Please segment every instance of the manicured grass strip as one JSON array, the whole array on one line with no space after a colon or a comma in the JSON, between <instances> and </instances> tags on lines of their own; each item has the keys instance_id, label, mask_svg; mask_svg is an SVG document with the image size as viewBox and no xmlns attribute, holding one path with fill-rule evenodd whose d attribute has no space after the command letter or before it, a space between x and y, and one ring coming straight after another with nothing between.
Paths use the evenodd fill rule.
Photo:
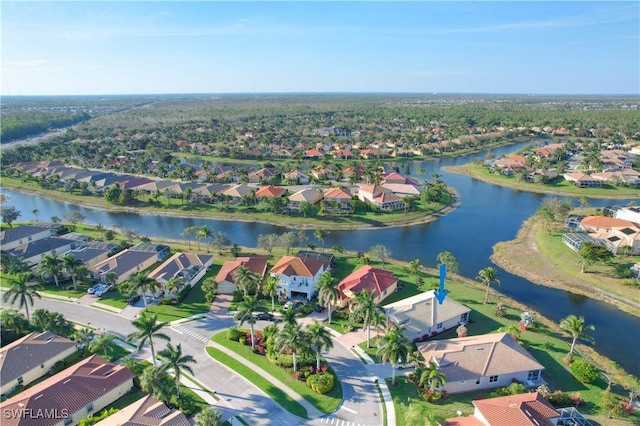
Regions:
<instances>
[{"instance_id":1,"label":"manicured grass strip","mask_svg":"<svg viewBox=\"0 0 640 426\"><path fill-rule=\"evenodd\" d=\"M381 402L382 408L382 424L385 425L387 424L387 413L386 406L380 386L380 385L376 379L375 385Z\"/></svg>"},{"instance_id":2,"label":"manicured grass strip","mask_svg":"<svg viewBox=\"0 0 640 426\"><path fill-rule=\"evenodd\" d=\"M122 309L127 306L126 298L115 290L111 290L113 291L107 293L100 298L96 298L95 302L100 303L117 308Z\"/></svg>"},{"instance_id":3,"label":"manicured grass strip","mask_svg":"<svg viewBox=\"0 0 640 426\"><path fill-rule=\"evenodd\" d=\"M308 413L305 408L300 404L281 390L275 387L271 383L254 372L240 361L233 358L226 354L219 351L212 347L206 347L207 353L214 359L222 363L244 377L268 395L272 399L287 411L299 417L306 418Z\"/></svg>"},{"instance_id":4,"label":"manicured grass strip","mask_svg":"<svg viewBox=\"0 0 640 426\"><path fill-rule=\"evenodd\" d=\"M265 356L254 354L249 346L242 345L239 343L228 340L226 331L213 335L212 340L222 345L248 360L263 369L289 387L323 413L329 414L335 411L341 403L343 395L341 384L336 376L334 387L328 394L320 394L315 392L308 387L305 382L296 379L288 372L284 369L271 363Z\"/></svg>"},{"instance_id":5,"label":"manicured grass strip","mask_svg":"<svg viewBox=\"0 0 640 426\"><path fill-rule=\"evenodd\" d=\"M183 301L176 305L159 305L151 306L147 309L152 312L157 313L159 321L173 321L199 314L208 313L211 305L205 302L205 297L201 287L202 282L207 278L212 276L215 277L215 271L213 269L207 273L200 282L193 287Z\"/></svg>"}]
</instances>

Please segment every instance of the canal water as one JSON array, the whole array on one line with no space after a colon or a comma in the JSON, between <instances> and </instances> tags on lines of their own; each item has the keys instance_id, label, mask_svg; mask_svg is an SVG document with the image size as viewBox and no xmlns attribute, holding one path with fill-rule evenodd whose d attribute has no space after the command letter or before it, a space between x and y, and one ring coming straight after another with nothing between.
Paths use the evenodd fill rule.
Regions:
<instances>
[{"instance_id":1,"label":"canal water","mask_svg":"<svg viewBox=\"0 0 640 426\"><path fill-rule=\"evenodd\" d=\"M462 157L411 162L411 176L429 179L437 172L447 185L457 189L460 207L429 223L410 226L380 229L329 231L324 243L327 248L337 244L348 250L365 252L373 245L382 244L390 249L393 257L407 261L418 258L422 265L435 267L437 254L448 250L458 258L461 275L474 279L479 270L488 266L495 266L500 271L501 285L496 290L536 310L556 322L570 314L583 315L587 323L595 325L596 329L592 334L595 338L598 351L614 360L631 373L640 377L640 318L624 313L601 301L560 290L537 285L511 274L492 264L490 258L494 243L513 239L523 222L533 214L548 195L531 193L493 185L465 176L445 172L444 167L467 163L490 154L497 157L530 145L530 141ZM143 235L175 239L183 238L180 234L188 226L208 224L214 231L224 231L233 242L243 246L256 246L258 235L289 231L286 227L258 223L117 213L85 208L26 194L2 190L9 198L7 204L12 205L22 212L21 220L33 219L32 210L39 209L39 218L60 217L74 209L85 215L88 223L100 223L106 227L116 226L134 230ZM590 199L591 206L603 206L613 204L626 204L631 200L615 200ZM312 231L308 231L310 241L314 241Z\"/></svg>"}]
</instances>

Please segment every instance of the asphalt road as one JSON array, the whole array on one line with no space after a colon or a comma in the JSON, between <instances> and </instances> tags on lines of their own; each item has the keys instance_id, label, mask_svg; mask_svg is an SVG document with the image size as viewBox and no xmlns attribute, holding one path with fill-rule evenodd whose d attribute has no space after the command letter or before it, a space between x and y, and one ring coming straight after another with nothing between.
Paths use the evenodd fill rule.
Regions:
<instances>
[{"instance_id":1,"label":"asphalt road","mask_svg":"<svg viewBox=\"0 0 640 426\"><path fill-rule=\"evenodd\" d=\"M205 349L210 336L235 324L230 316L212 317L208 316L199 320L164 328L163 332L169 336L173 345L182 344L183 353L192 355L197 362L194 369L194 378L211 391L215 391L219 399L217 406L223 413L224 420L237 414L253 425L305 425L332 424L342 426L370 426L382 424L381 412L382 410L374 380L363 363L351 350L334 340L334 347L329 353L324 355L340 379L343 387L343 403L333 414L307 419L302 419L289 413L246 380L209 357ZM36 299L32 310L40 308L61 313L70 321L89 325L97 329L112 333L124 339L127 335L135 330L128 319L112 313L74 303L48 299ZM161 340L154 341L157 352L165 346L165 342ZM268 323L259 322L255 328L259 329Z\"/></svg>"}]
</instances>

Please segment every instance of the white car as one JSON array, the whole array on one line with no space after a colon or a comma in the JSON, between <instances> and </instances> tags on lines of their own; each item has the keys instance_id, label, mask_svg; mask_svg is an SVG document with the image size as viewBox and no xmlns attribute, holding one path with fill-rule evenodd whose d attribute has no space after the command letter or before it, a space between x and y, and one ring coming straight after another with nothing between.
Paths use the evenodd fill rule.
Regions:
<instances>
[{"instance_id":1,"label":"white car","mask_svg":"<svg viewBox=\"0 0 640 426\"><path fill-rule=\"evenodd\" d=\"M107 293L111 288L111 285L102 284L97 290L96 288L95 295L99 297L100 297Z\"/></svg>"},{"instance_id":2,"label":"white car","mask_svg":"<svg viewBox=\"0 0 640 426\"><path fill-rule=\"evenodd\" d=\"M93 285L87 289L87 293L92 294L94 294L97 289L101 286L100 284L96 284L94 285Z\"/></svg>"}]
</instances>

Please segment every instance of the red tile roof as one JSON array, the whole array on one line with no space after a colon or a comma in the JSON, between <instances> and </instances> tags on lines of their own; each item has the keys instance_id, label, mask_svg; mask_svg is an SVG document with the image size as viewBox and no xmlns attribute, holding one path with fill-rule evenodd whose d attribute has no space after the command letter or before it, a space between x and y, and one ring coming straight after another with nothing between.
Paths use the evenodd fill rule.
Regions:
<instances>
[{"instance_id":1,"label":"red tile roof","mask_svg":"<svg viewBox=\"0 0 640 426\"><path fill-rule=\"evenodd\" d=\"M542 397L538 392L532 392L530 393L473 401L474 405L477 409L487 421L490 426L550 426L554 424L550 419L560 417L560 415L547 400Z\"/></svg>"},{"instance_id":2,"label":"red tile roof","mask_svg":"<svg viewBox=\"0 0 640 426\"><path fill-rule=\"evenodd\" d=\"M345 199L350 200L352 196L350 190L346 188L329 188L331 189L327 189L324 193L324 198L327 199Z\"/></svg>"},{"instance_id":3,"label":"red tile roof","mask_svg":"<svg viewBox=\"0 0 640 426\"><path fill-rule=\"evenodd\" d=\"M255 195L257 198L266 197L280 197L286 192L286 188L278 187L271 185L263 187L256 191Z\"/></svg>"},{"instance_id":4,"label":"red tile roof","mask_svg":"<svg viewBox=\"0 0 640 426\"><path fill-rule=\"evenodd\" d=\"M398 282L397 278L393 277L391 272L378 268L366 265L348 275L337 285L342 298L348 297L349 292L355 294L365 290L372 294L374 299Z\"/></svg>"},{"instance_id":5,"label":"red tile roof","mask_svg":"<svg viewBox=\"0 0 640 426\"><path fill-rule=\"evenodd\" d=\"M215 281L219 283L223 281L227 281L235 284L235 273L242 265L250 271L250 272L258 274L263 277L266 271L267 261L267 257L239 257L234 260L225 262L216 276Z\"/></svg>"},{"instance_id":6,"label":"red tile roof","mask_svg":"<svg viewBox=\"0 0 640 426\"><path fill-rule=\"evenodd\" d=\"M270 271L271 273L279 275L291 276L314 277L321 267L327 270L330 265L329 261L317 259L303 259L292 256L283 256L273 267Z\"/></svg>"}]
</instances>

